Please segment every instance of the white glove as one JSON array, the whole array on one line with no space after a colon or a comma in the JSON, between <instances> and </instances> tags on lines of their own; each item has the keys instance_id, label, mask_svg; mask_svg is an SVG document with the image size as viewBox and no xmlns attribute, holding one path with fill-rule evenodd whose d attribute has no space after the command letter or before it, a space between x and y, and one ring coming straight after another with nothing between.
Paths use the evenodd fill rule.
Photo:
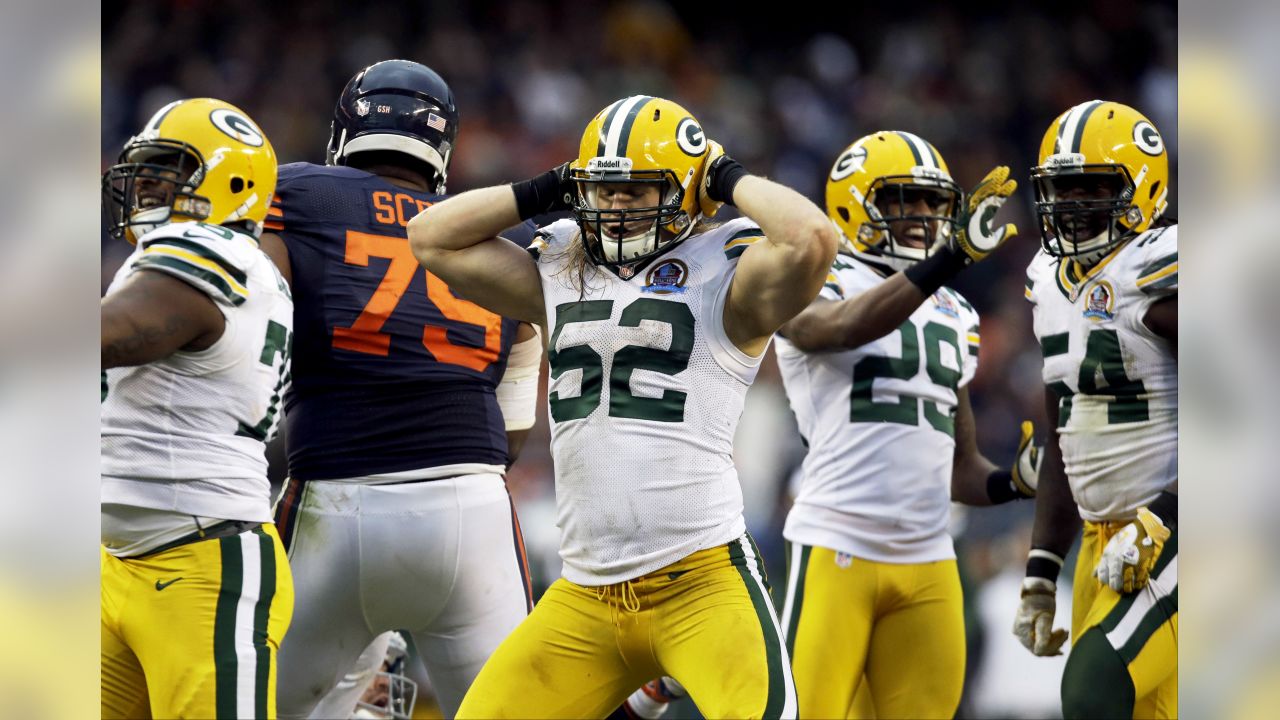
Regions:
<instances>
[{"instance_id":1,"label":"white glove","mask_svg":"<svg viewBox=\"0 0 1280 720\"><path fill-rule=\"evenodd\" d=\"M1042 577L1025 577L1022 584L1021 602L1014 621L1013 632L1024 646L1037 656L1054 656L1062 654L1061 648L1068 636L1068 630L1052 628L1056 607L1056 583Z\"/></svg>"},{"instance_id":2,"label":"white glove","mask_svg":"<svg viewBox=\"0 0 1280 720\"><path fill-rule=\"evenodd\" d=\"M1001 227L992 227L992 222L998 210L1016 190L1017 182L1009 178L1009 167L999 166L988 173L975 189L967 196L960 220L960 227L955 237L957 245L974 262L981 261L1006 241L1017 235L1017 227L1009 222Z\"/></svg>"},{"instance_id":3,"label":"white glove","mask_svg":"<svg viewBox=\"0 0 1280 720\"><path fill-rule=\"evenodd\" d=\"M1098 580L1118 593L1132 593L1146 586L1151 571L1171 533L1162 520L1146 507L1142 507L1133 521L1110 538L1093 573Z\"/></svg>"},{"instance_id":4,"label":"white glove","mask_svg":"<svg viewBox=\"0 0 1280 720\"><path fill-rule=\"evenodd\" d=\"M1021 494L1029 498L1036 496L1042 453L1042 448L1034 444L1034 429L1032 421L1023 421L1021 425L1021 438L1015 461L1011 469L1012 480L1015 487Z\"/></svg>"}]
</instances>

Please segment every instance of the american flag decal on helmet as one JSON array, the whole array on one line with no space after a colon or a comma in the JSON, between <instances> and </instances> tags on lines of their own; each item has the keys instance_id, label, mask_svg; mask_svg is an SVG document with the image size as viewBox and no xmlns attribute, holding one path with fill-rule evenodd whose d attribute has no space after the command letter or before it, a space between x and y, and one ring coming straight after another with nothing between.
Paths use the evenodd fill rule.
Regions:
<instances>
[{"instance_id":1,"label":"american flag decal on helmet","mask_svg":"<svg viewBox=\"0 0 1280 720\"><path fill-rule=\"evenodd\" d=\"M429 113L427 120L427 125L433 129L441 132L445 131L446 123L446 119L434 113Z\"/></svg>"}]
</instances>

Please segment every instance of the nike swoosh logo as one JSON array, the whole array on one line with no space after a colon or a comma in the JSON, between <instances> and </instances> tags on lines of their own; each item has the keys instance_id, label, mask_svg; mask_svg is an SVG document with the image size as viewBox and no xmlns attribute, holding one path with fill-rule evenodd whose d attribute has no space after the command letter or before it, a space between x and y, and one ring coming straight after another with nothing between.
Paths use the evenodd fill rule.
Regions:
<instances>
[{"instance_id":1,"label":"nike swoosh logo","mask_svg":"<svg viewBox=\"0 0 1280 720\"><path fill-rule=\"evenodd\" d=\"M167 582L163 582L157 580L155 584L155 589L158 591L162 590L176 582L184 578L180 577Z\"/></svg>"}]
</instances>

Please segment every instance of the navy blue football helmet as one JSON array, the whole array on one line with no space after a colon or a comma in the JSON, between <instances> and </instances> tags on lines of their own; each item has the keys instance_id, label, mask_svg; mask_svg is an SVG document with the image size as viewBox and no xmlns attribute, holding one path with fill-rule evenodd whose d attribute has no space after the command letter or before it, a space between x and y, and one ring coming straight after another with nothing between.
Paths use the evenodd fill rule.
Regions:
<instances>
[{"instance_id":1,"label":"navy blue football helmet","mask_svg":"<svg viewBox=\"0 0 1280 720\"><path fill-rule=\"evenodd\" d=\"M448 166L458 130L459 116L451 89L437 73L422 64L402 59L380 61L362 70L347 83L336 105L325 162L330 165L345 165L349 157L358 153L375 151L404 153L434 169L435 192L444 193Z\"/></svg>"}]
</instances>

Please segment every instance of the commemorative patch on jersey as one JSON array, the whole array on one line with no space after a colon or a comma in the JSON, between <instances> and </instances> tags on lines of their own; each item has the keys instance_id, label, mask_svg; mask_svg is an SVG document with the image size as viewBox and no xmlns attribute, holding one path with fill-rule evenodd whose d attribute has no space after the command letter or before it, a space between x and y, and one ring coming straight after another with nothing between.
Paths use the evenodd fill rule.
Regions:
<instances>
[{"instance_id":1,"label":"commemorative patch on jersey","mask_svg":"<svg viewBox=\"0 0 1280 720\"><path fill-rule=\"evenodd\" d=\"M684 286L687 280L689 272L687 265L682 261L675 259L671 259L658 264L649 271L642 291L651 293L664 294L683 293L685 290Z\"/></svg>"},{"instance_id":2,"label":"commemorative patch on jersey","mask_svg":"<svg viewBox=\"0 0 1280 720\"><path fill-rule=\"evenodd\" d=\"M1109 282L1105 280L1098 280L1087 294L1083 316L1095 321L1110 320L1114 318L1114 292Z\"/></svg>"},{"instance_id":3,"label":"commemorative patch on jersey","mask_svg":"<svg viewBox=\"0 0 1280 720\"><path fill-rule=\"evenodd\" d=\"M947 293L941 290L937 290L931 297L932 302L937 310L953 318L959 318L959 311L955 303Z\"/></svg>"}]
</instances>

